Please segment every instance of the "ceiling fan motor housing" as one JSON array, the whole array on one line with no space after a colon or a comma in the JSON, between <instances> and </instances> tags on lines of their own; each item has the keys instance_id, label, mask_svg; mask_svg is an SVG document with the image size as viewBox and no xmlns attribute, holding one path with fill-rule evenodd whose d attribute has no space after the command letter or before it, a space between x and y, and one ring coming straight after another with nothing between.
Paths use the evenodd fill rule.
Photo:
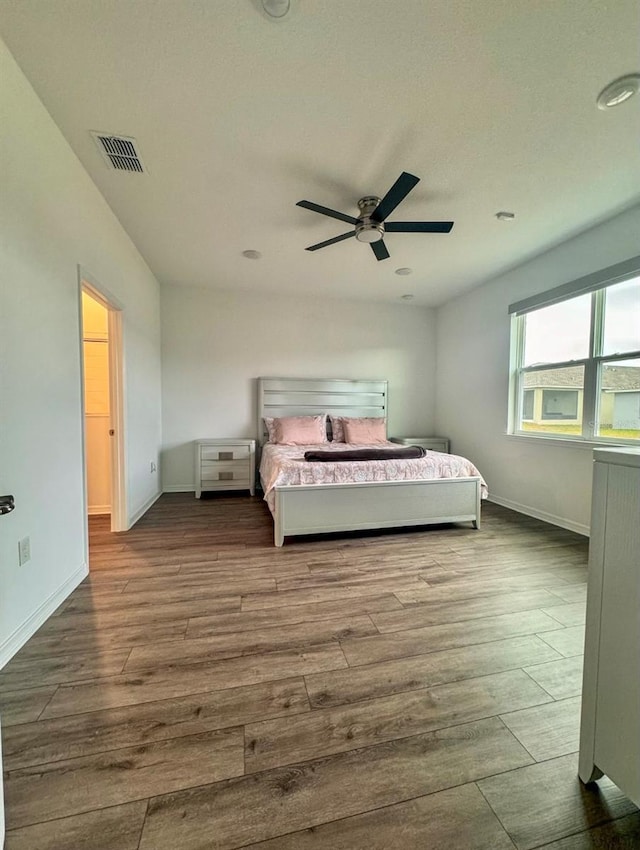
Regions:
<instances>
[{"instance_id":1,"label":"ceiling fan motor housing","mask_svg":"<svg viewBox=\"0 0 640 850\"><path fill-rule=\"evenodd\" d=\"M383 223L371 220L371 215L380 203L380 198L373 196L365 196L358 201L358 205L360 212L360 216L356 225L356 239L362 242L370 243L378 241L383 238L385 232Z\"/></svg>"}]
</instances>

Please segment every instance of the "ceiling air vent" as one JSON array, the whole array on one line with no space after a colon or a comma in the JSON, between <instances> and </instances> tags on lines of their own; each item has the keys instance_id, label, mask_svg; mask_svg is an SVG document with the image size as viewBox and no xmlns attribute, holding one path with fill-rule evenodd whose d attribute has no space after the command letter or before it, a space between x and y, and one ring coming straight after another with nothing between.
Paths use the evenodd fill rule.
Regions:
<instances>
[{"instance_id":1,"label":"ceiling air vent","mask_svg":"<svg viewBox=\"0 0 640 850\"><path fill-rule=\"evenodd\" d=\"M142 173L146 172L136 146L137 142L134 138L118 136L95 132L91 133L105 161L115 170Z\"/></svg>"}]
</instances>

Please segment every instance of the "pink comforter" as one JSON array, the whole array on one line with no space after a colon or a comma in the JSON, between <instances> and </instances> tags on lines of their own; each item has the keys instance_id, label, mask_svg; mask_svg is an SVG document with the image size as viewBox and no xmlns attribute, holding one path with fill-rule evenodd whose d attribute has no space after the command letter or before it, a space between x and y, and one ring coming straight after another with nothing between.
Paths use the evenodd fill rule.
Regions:
<instances>
[{"instance_id":1,"label":"pink comforter","mask_svg":"<svg viewBox=\"0 0 640 850\"><path fill-rule=\"evenodd\" d=\"M430 451L423 458L349 462L308 462L304 460L304 452L313 450L336 451L359 448L380 448L381 444L366 446L341 443L326 443L304 446L285 446L268 443L263 446L260 467L260 475L266 500L273 511L274 499L272 492L274 487L284 485L296 485L390 481L480 476L480 472L470 460L460 456ZM482 498L486 498L489 492L483 479L481 483ZM383 444L397 449L397 443Z\"/></svg>"}]
</instances>

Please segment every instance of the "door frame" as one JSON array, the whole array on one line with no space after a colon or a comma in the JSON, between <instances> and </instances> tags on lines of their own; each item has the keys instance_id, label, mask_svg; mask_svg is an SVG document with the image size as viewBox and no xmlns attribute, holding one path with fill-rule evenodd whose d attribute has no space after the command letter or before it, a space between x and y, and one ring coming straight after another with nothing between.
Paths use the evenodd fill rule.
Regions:
<instances>
[{"instance_id":1,"label":"door frame","mask_svg":"<svg viewBox=\"0 0 640 850\"><path fill-rule=\"evenodd\" d=\"M111 503L111 532L127 531L127 509L124 398L123 323L123 304L85 269L78 264L78 299L81 359L82 457L83 465L83 506L85 518L87 559L88 564L88 503L85 407L83 326L82 307L82 293L85 292L102 305L108 312L108 351L109 373L110 426L112 433L110 441Z\"/></svg>"}]
</instances>

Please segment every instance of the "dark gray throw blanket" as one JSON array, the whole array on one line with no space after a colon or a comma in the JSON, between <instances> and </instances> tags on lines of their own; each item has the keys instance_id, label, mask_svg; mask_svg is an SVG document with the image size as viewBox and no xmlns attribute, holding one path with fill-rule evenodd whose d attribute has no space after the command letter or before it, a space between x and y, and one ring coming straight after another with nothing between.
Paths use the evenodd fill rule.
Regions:
<instances>
[{"instance_id":1,"label":"dark gray throw blanket","mask_svg":"<svg viewBox=\"0 0 640 850\"><path fill-rule=\"evenodd\" d=\"M397 459L417 459L425 456L426 450L419 446L407 446L405 447L376 449L372 448L355 449L339 451L331 451L317 450L304 452L305 461L318 462L363 461Z\"/></svg>"}]
</instances>

